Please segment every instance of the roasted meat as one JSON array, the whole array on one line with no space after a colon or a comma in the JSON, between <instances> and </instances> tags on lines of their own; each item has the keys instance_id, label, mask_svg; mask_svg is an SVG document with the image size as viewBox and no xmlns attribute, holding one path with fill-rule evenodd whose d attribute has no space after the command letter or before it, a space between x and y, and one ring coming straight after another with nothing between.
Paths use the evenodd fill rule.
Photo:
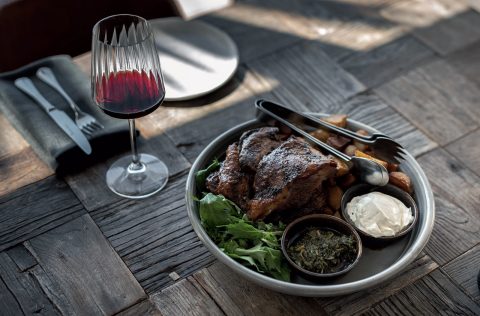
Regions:
<instances>
[{"instance_id":1,"label":"roasted meat","mask_svg":"<svg viewBox=\"0 0 480 316\"><path fill-rule=\"evenodd\" d=\"M302 139L292 135L288 140L284 142L270 153L262 158L258 165L256 174L254 180L254 195L252 199L249 203L247 214L252 220L261 219L275 211L288 210L296 211L304 207L312 198L313 193L319 188L324 180L335 175L336 169L336 163L319 152Z\"/></svg>"},{"instance_id":2,"label":"roasted meat","mask_svg":"<svg viewBox=\"0 0 480 316\"><path fill-rule=\"evenodd\" d=\"M288 224L298 218L306 215L315 214L324 214L328 211L327 200L327 194L322 184L313 192L309 201L304 205L300 208L294 210L290 209L277 211L271 213L265 220L269 222L283 222L284 224Z\"/></svg>"},{"instance_id":3,"label":"roasted meat","mask_svg":"<svg viewBox=\"0 0 480 316\"><path fill-rule=\"evenodd\" d=\"M242 209L246 209L249 196L249 180L248 175L241 170L239 162L239 153L238 144L234 143L229 146L226 152L226 157L219 170L211 174L207 177L206 184L207 188L212 192L216 194L221 194L235 203Z\"/></svg>"},{"instance_id":4,"label":"roasted meat","mask_svg":"<svg viewBox=\"0 0 480 316\"><path fill-rule=\"evenodd\" d=\"M255 172L257 169L258 164L263 157L268 154L280 145L288 136L280 133L279 129L275 127L262 127L264 128L253 129L246 132L240 137L240 156L239 154L240 165L244 171Z\"/></svg>"}]
</instances>

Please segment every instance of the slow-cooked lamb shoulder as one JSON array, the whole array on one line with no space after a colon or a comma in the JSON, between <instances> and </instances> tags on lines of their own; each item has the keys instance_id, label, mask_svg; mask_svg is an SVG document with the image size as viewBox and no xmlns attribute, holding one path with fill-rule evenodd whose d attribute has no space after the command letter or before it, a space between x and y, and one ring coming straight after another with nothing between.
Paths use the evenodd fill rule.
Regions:
<instances>
[{"instance_id":1,"label":"slow-cooked lamb shoulder","mask_svg":"<svg viewBox=\"0 0 480 316\"><path fill-rule=\"evenodd\" d=\"M226 157L219 170L209 175L206 180L206 187L212 192L216 194L220 194L231 200L241 208L246 210L250 191L249 176L241 170L239 162L239 151L238 144L236 143L229 145L226 152Z\"/></svg>"},{"instance_id":2,"label":"slow-cooked lamb shoulder","mask_svg":"<svg viewBox=\"0 0 480 316\"><path fill-rule=\"evenodd\" d=\"M249 203L247 214L252 220L261 219L273 212L290 209L294 211L304 206L312 200L312 196L321 185L323 181L335 175L336 169L336 163L312 147L305 140L292 136L267 155L263 157L258 165L253 187L254 191L254 195L252 199Z\"/></svg>"},{"instance_id":3,"label":"slow-cooked lamb shoulder","mask_svg":"<svg viewBox=\"0 0 480 316\"><path fill-rule=\"evenodd\" d=\"M254 129L244 132L239 140L240 152L239 159L241 168L246 171L251 172L255 172L259 163L263 157L279 146L280 146L283 141L287 139L288 135L280 133L279 129L275 127L265 127Z\"/></svg>"}]
</instances>

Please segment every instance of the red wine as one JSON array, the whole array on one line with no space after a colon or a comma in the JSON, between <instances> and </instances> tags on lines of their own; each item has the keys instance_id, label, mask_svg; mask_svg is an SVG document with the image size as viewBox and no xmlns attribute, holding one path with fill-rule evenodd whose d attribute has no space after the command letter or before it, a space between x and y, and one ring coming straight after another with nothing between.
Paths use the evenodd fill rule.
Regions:
<instances>
[{"instance_id":1,"label":"red wine","mask_svg":"<svg viewBox=\"0 0 480 316\"><path fill-rule=\"evenodd\" d=\"M144 116L154 111L163 101L165 94L162 84L156 80L161 80L161 78L154 76L153 73L148 74L144 72L132 71L120 71L122 72L113 73L108 77L102 76L101 80L96 82L96 87L95 101L104 112L113 117L125 119L131 119Z\"/></svg>"}]
</instances>

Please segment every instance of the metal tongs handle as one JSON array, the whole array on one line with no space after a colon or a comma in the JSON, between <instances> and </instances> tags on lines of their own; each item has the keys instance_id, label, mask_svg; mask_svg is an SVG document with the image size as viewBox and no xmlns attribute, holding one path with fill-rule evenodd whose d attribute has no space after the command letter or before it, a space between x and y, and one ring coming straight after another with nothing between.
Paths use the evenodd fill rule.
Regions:
<instances>
[{"instance_id":1,"label":"metal tongs handle","mask_svg":"<svg viewBox=\"0 0 480 316\"><path fill-rule=\"evenodd\" d=\"M353 139L366 144L370 144L374 142L376 137L380 136L389 138L388 136L381 134L374 134L370 136L366 136L360 135L350 130L338 127L320 119L308 114L304 113L300 113L292 109L288 108L276 103L270 101L260 100L257 104L257 108L269 111L271 113L276 114L288 120L300 123L305 124L312 127L319 128Z\"/></svg>"}]
</instances>

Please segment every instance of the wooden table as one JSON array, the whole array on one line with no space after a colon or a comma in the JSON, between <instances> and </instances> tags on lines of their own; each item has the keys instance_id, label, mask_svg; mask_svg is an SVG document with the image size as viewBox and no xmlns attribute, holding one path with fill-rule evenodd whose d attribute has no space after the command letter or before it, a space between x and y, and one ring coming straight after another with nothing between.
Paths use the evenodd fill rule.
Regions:
<instances>
[{"instance_id":1,"label":"wooden table","mask_svg":"<svg viewBox=\"0 0 480 316\"><path fill-rule=\"evenodd\" d=\"M74 175L59 179L38 157L4 117L0 118L0 315L39 314L201 315L356 314L480 314L480 295L476 282L480 259L480 25L480 0L350 0L334 1L246 0L203 19L229 33L239 46L241 65L235 77L224 87L208 96L190 102L166 103L153 114L138 121L144 137L140 149L158 156L168 164L172 175L167 187L157 195L140 201L122 199L108 191L104 180L105 170L116 157ZM346 296L326 299L299 298L271 292L243 280L213 258L193 232L186 214L184 192L186 176L191 164L205 145L222 132L254 116L253 101L260 97L275 99L298 109L347 114L396 138L417 158L430 180L436 198L436 221L432 237L421 255L399 276L377 288ZM88 73L90 55L75 58L82 69Z\"/></svg>"}]
</instances>

